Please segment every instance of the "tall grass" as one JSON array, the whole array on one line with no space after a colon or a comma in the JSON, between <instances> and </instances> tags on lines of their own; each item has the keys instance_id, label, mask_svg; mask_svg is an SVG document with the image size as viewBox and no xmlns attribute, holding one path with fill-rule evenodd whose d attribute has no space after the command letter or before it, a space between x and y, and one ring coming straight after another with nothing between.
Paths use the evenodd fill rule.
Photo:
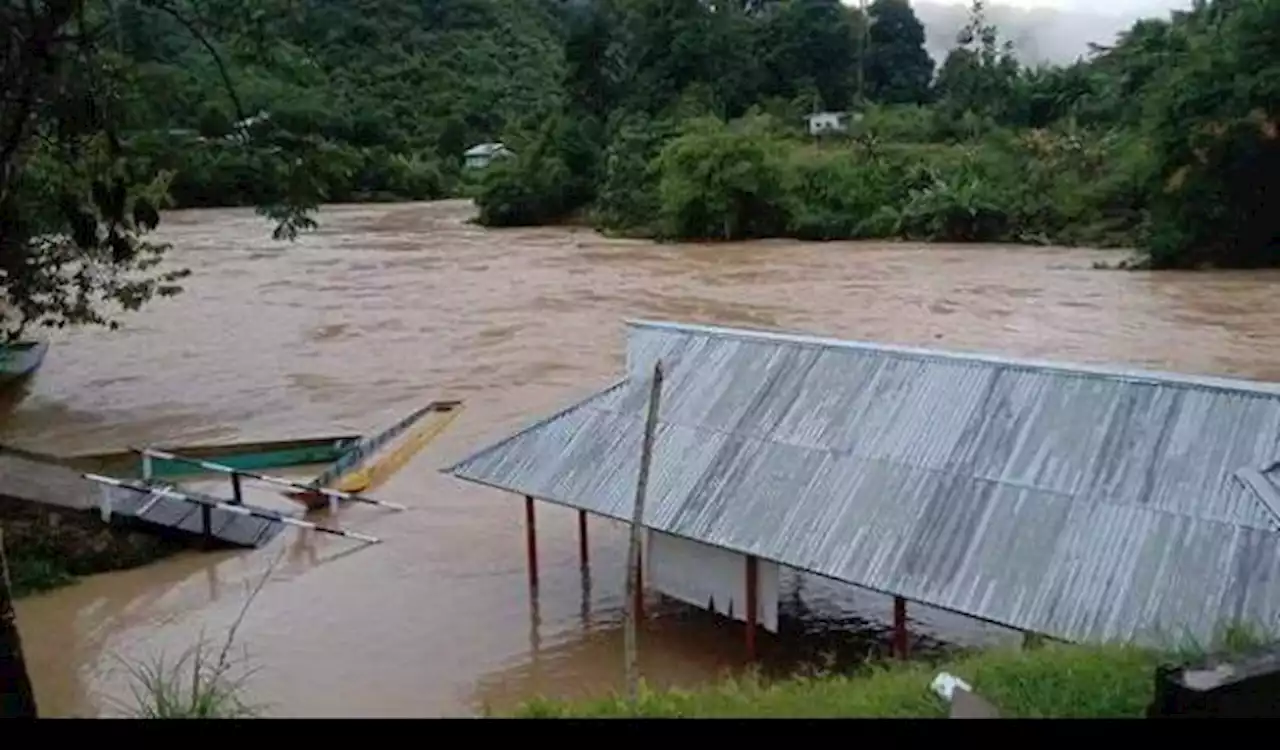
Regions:
<instances>
[{"instance_id":1,"label":"tall grass","mask_svg":"<svg viewBox=\"0 0 1280 750\"><path fill-rule=\"evenodd\" d=\"M947 716L950 707L928 688L939 670L963 677L980 695L998 707L1002 716L1043 718L1140 717L1150 701L1153 669L1159 661L1158 653L1125 646L1090 647L1048 644L1031 650L1005 648L979 652L937 665L925 663L881 663L854 675L810 675L769 682L753 676L723 681L701 690L643 690L634 705L619 697L572 703L536 699L519 708L516 715L527 717L577 717L822 718L845 717L888 718L941 718Z\"/></svg>"},{"instance_id":2,"label":"tall grass","mask_svg":"<svg viewBox=\"0 0 1280 750\"><path fill-rule=\"evenodd\" d=\"M768 682L753 674L694 690L642 690L635 704L620 696L573 702L538 699L523 704L514 714L530 718L612 717L736 718L743 717L807 718L855 717L872 718L941 718L948 715L950 706L930 690L930 682L942 670L961 677L1007 718L1142 718L1153 697L1155 667L1161 664L1193 662L1212 655L1228 657L1251 653L1275 641L1247 628L1225 626L1210 644L1201 644L1184 640L1175 648L1153 648L1130 645L1077 645L1046 641L1032 648L1003 648L974 651L934 662L876 662L851 675L814 673Z\"/></svg>"},{"instance_id":3,"label":"tall grass","mask_svg":"<svg viewBox=\"0 0 1280 750\"><path fill-rule=\"evenodd\" d=\"M244 701L247 681L258 670L251 666L247 654L235 656L233 650L239 630L253 602L261 591L283 555L282 551L252 588L220 646L210 642L202 631L198 640L171 663L162 655L150 657L139 663L121 660L129 676L133 703L119 706L126 717L156 719L207 718L250 718L260 716L265 707Z\"/></svg>"}]
</instances>

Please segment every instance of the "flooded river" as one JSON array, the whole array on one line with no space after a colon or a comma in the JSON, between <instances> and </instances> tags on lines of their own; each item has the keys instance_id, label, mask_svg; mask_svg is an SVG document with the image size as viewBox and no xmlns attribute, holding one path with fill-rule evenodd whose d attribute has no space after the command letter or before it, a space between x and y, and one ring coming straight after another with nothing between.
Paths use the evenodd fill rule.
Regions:
<instances>
[{"instance_id":1,"label":"flooded river","mask_svg":"<svg viewBox=\"0 0 1280 750\"><path fill-rule=\"evenodd\" d=\"M58 336L30 392L0 426L0 441L63 454L134 446L375 431L430 399L461 398L467 407L453 426L378 493L412 508L398 514L366 506L343 509L340 524L384 538L372 548L289 530L269 548L251 553L190 554L130 572L105 575L19 603L19 618L42 714L109 715L129 693L122 662L177 656L202 634L219 639L244 605L248 589L270 569L270 578L246 615L236 642L255 666L250 697L276 716L436 716L507 709L533 694L580 697L622 686L620 614L625 531L593 520L589 588L578 573L575 516L549 506L539 506L540 598L531 608L526 579L522 501L444 476L437 469L512 428L603 385L621 371L625 318L638 317L805 330L820 335L1280 380L1280 276L1269 274L1158 275L1090 270L1094 261L1118 256L1081 250L776 241L703 247L606 240L588 231L554 228L492 232L467 224L469 205L450 203L328 207L318 231L291 245L271 241L269 225L248 210L181 212L166 217L164 236L176 244L171 259L194 270L185 294L135 313L121 331L85 330ZM741 629L669 607L656 613L641 635L641 669L651 683L690 685L742 666ZM813 612L799 622L888 617L888 601L827 582L791 580L782 593ZM936 613L920 613L919 630L960 642L985 642L1008 634ZM784 637L762 644L776 661L793 657Z\"/></svg>"}]
</instances>

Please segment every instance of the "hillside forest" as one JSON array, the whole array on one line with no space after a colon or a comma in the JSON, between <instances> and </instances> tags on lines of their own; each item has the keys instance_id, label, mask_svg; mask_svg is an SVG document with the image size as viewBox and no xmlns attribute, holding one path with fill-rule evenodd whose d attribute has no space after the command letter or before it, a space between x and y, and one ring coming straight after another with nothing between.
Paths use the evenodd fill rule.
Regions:
<instances>
[{"instance_id":1,"label":"hillside forest","mask_svg":"<svg viewBox=\"0 0 1280 750\"><path fill-rule=\"evenodd\" d=\"M90 296L131 306L178 289L176 274L129 282L124 271L146 273L164 248L143 241L164 208L253 205L279 220L278 235L294 237L318 203L474 197L482 224L504 226L580 221L608 233L664 239L723 240L779 236L816 240L871 238L1061 244L1138 248L1131 266L1159 268L1280 266L1280 0L1199 0L1190 10L1141 21L1071 65L1025 65L978 0L943 60L927 53L924 28L907 0L874 0L859 6L824 0L41 0L4 5L0 24L14 30L3 49L4 110L0 114L0 251L11 336L28 324L106 323ZM821 138L809 135L804 115L821 111L848 112L848 132ZM514 153L480 170L463 167L466 149L499 140ZM89 256L103 259L111 273L67 271Z\"/></svg>"}]
</instances>

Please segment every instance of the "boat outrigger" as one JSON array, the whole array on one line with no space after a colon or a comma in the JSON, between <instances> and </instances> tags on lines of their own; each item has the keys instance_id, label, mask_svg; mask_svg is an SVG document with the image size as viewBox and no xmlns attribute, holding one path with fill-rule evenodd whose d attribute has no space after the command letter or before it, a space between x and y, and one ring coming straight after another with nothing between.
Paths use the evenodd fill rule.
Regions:
<instances>
[{"instance_id":1,"label":"boat outrigger","mask_svg":"<svg viewBox=\"0 0 1280 750\"><path fill-rule=\"evenodd\" d=\"M462 401L435 401L412 413L391 427L363 441L345 453L302 489L292 490L283 494L312 510L330 505L333 498L332 490L349 495L357 495L373 490L384 482L445 429L461 413Z\"/></svg>"}]
</instances>

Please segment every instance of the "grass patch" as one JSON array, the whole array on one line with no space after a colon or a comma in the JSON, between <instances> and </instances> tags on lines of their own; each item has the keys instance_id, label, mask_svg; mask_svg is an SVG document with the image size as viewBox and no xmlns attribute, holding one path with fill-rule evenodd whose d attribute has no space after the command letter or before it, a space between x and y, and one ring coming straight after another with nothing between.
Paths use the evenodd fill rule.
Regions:
<instances>
[{"instance_id":1,"label":"grass patch","mask_svg":"<svg viewBox=\"0 0 1280 750\"><path fill-rule=\"evenodd\" d=\"M155 719L186 719L253 718L261 715L265 707L245 702L243 698L247 681L256 670L248 665L248 655L232 654L238 632L251 606L284 555L282 549L254 586L249 589L246 600L219 647L203 636L171 663L161 654L139 662L121 661L130 678L132 702L116 704L123 715L130 718Z\"/></svg>"},{"instance_id":2,"label":"grass patch","mask_svg":"<svg viewBox=\"0 0 1280 750\"><path fill-rule=\"evenodd\" d=\"M1151 699L1154 667L1163 660L1161 652L1129 646L1081 646L1050 644L1030 650L1012 648L981 651L942 663L877 664L851 676L804 676L769 682L753 677L727 680L702 690L642 690L634 708L621 696L582 702L532 701L523 705L515 715L530 718L590 717L697 717L824 718L837 717L920 718L948 716L949 706L928 688L936 673L944 670L965 679L977 693L998 707L1002 716L1013 718L1141 718Z\"/></svg>"},{"instance_id":3,"label":"grass patch","mask_svg":"<svg viewBox=\"0 0 1280 750\"><path fill-rule=\"evenodd\" d=\"M1207 644L1183 636L1157 639L1168 647L1153 648L1128 645L1077 645L1037 640L1030 648L1009 647L938 655L910 662L874 661L847 675L814 672L772 681L761 679L758 674L726 680L699 690L651 690L642 684L635 706L619 695L584 701L530 700L514 713L523 718L601 718L624 717L681 718L945 718L951 707L930 689L930 683L941 670L960 677L1008 718L1143 718L1153 697L1155 668L1160 665L1205 664L1252 655L1277 643L1273 634L1238 624L1223 624Z\"/></svg>"},{"instance_id":4,"label":"grass patch","mask_svg":"<svg viewBox=\"0 0 1280 750\"><path fill-rule=\"evenodd\" d=\"M187 548L182 542L137 530L126 526L104 524L92 513L51 509L0 497L0 525L6 534L13 596L19 598L65 586L84 576L139 567L170 556Z\"/></svg>"},{"instance_id":5,"label":"grass patch","mask_svg":"<svg viewBox=\"0 0 1280 750\"><path fill-rule=\"evenodd\" d=\"M16 555L10 561L11 591L15 599L68 585L76 581L76 577L63 562L57 559L38 555Z\"/></svg>"}]
</instances>

